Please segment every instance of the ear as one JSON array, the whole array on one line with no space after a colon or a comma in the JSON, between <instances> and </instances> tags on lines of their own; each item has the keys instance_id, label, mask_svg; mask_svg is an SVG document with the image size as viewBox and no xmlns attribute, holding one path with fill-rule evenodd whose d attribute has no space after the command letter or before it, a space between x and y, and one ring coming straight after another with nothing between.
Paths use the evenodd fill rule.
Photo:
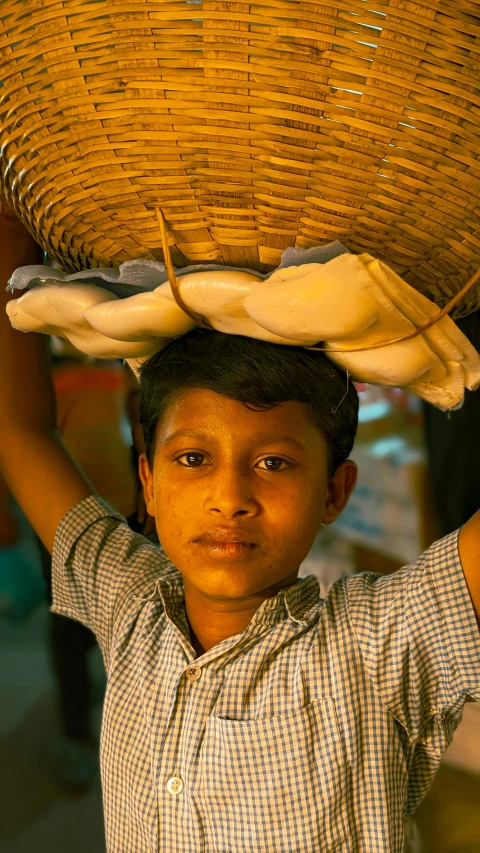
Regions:
<instances>
[{"instance_id":1,"label":"ear","mask_svg":"<svg viewBox=\"0 0 480 853\"><path fill-rule=\"evenodd\" d=\"M346 505L357 479L357 465L351 460L346 460L337 468L334 475L328 485L327 499L324 514L322 520L322 524L331 524L340 514Z\"/></svg>"},{"instance_id":2,"label":"ear","mask_svg":"<svg viewBox=\"0 0 480 853\"><path fill-rule=\"evenodd\" d=\"M153 476L153 472L151 471L145 452L139 455L139 474L143 489L146 509L150 516L155 517L154 485Z\"/></svg>"}]
</instances>

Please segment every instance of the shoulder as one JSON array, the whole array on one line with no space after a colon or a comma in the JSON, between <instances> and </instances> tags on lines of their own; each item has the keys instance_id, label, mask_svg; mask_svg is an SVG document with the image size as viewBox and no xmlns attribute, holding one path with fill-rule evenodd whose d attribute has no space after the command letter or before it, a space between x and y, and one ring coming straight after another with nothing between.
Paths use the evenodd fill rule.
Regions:
<instances>
[{"instance_id":1,"label":"shoulder","mask_svg":"<svg viewBox=\"0 0 480 853\"><path fill-rule=\"evenodd\" d=\"M67 567L75 565L76 573L85 574L104 575L110 584L116 577L128 578L135 587L147 574L156 578L162 572L173 568L162 549L152 543L142 535L134 532L128 525L124 516L120 513L107 501L97 495L91 495L76 503L63 517L56 532L53 554L54 565Z\"/></svg>"}]
</instances>

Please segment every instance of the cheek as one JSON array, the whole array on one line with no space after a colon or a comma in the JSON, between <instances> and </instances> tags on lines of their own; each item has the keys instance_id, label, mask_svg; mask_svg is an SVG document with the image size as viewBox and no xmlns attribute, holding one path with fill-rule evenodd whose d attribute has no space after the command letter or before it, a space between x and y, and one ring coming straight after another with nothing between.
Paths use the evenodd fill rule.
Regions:
<instances>
[{"instance_id":1,"label":"cheek","mask_svg":"<svg viewBox=\"0 0 480 853\"><path fill-rule=\"evenodd\" d=\"M156 478L154 500L156 524L157 530L162 541L180 541L188 536L188 532L198 517L200 502L200 496L196 490L174 482L169 478L161 474Z\"/></svg>"},{"instance_id":2,"label":"cheek","mask_svg":"<svg viewBox=\"0 0 480 853\"><path fill-rule=\"evenodd\" d=\"M320 526L326 504L327 490L317 483L312 483L305 481L290 488L279 488L270 494L263 504L266 519L275 538L284 547L283 541L287 537L292 545L297 540L310 539L315 536Z\"/></svg>"}]
</instances>

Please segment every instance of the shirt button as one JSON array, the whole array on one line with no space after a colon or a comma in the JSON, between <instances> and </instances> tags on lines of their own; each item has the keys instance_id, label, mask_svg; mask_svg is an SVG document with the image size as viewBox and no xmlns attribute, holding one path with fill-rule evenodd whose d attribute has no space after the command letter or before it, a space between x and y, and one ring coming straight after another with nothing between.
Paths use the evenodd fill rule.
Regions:
<instances>
[{"instance_id":1,"label":"shirt button","mask_svg":"<svg viewBox=\"0 0 480 853\"><path fill-rule=\"evenodd\" d=\"M168 780L167 785L167 789L170 794L175 795L179 794L183 791L184 785L183 781L180 777L175 775Z\"/></svg>"},{"instance_id":2,"label":"shirt button","mask_svg":"<svg viewBox=\"0 0 480 853\"><path fill-rule=\"evenodd\" d=\"M186 676L188 681L193 682L197 680L201 677L202 672L201 667L195 666L191 666L186 669Z\"/></svg>"}]
</instances>

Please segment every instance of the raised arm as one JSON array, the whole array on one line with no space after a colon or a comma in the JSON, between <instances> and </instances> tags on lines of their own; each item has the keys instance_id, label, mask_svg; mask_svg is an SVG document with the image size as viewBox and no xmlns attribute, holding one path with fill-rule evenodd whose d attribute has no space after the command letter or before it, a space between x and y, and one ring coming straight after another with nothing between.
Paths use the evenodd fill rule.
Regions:
<instances>
[{"instance_id":1,"label":"raised arm","mask_svg":"<svg viewBox=\"0 0 480 853\"><path fill-rule=\"evenodd\" d=\"M475 611L477 620L480 628L480 509L462 528L459 535L459 550L462 567Z\"/></svg>"},{"instance_id":2,"label":"raised arm","mask_svg":"<svg viewBox=\"0 0 480 853\"><path fill-rule=\"evenodd\" d=\"M4 202L0 200L0 465L7 483L30 522L48 549L52 550L56 528L64 515L74 504L94 491L91 486L65 450L56 432L55 398L49 371L48 340L45 336L31 333L27 334L13 330L5 310L9 297L5 290L9 278L14 269L23 265L42 263L42 252L14 214L6 208Z\"/></svg>"}]
</instances>

